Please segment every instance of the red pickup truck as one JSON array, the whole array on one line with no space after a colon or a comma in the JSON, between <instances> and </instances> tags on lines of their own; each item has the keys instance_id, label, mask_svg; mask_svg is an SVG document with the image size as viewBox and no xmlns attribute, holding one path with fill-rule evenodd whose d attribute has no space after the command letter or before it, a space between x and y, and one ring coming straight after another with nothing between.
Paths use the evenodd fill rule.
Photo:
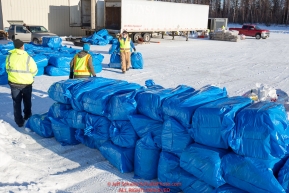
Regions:
<instances>
[{"instance_id":1,"label":"red pickup truck","mask_svg":"<svg viewBox=\"0 0 289 193\"><path fill-rule=\"evenodd\" d=\"M248 25L243 25L242 28L229 28L229 30L234 30L239 31L239 35L244 34L242 35L256 37L256 39L261 39L259 38L265 39L269 37L270 35L270 34L269 30L262 29L260 28L256 25L251 25L252 24Z\"/></svg>"}]
</instances>

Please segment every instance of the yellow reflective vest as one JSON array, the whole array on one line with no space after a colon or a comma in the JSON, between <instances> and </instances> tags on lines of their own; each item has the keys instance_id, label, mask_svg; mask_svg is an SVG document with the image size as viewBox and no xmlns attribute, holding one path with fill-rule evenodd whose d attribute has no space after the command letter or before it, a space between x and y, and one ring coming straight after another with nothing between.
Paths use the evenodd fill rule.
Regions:
<instances>
[{"instance_id":1,"label":"yellow reflective vest","mask_svg":"<svg viewBox=\"0 0 289 193\"><path fill-rule=\"evenodd\" d=\"M74 58L74 75L89 75L91 74L88 67L88 61L91 56L92 55L88 54L87 55L81 58L79 58L77 54Z\"/></svg>"},{"instance_id":2,"label":"yellow reflective vest","mask_svg":"<svg viewBox=\"0 0 289 193\"><path fill-rule=\"evenodd\" d=\"M8 74L8 81L13 83L20 84L31 84L34 82L33 78L37 73L38 71L37 66L35 62L32 57L29 56L28 53L23 50L18 49L14 49L8 52L10 52L6 59L6 70Z\"/></svg>"},{"instance_id":3,"label":"yellow reflective vest","mask_svg":"<svg viewBox=\"0 0 289 193\"><path fill-rule=\"evenodd\" d=\"M129 37L127 37L125 42L123 38L121 38L119 39L120 47L120 52L130 52L130 41L131 41Z\"/></svg>"}]
</instances>

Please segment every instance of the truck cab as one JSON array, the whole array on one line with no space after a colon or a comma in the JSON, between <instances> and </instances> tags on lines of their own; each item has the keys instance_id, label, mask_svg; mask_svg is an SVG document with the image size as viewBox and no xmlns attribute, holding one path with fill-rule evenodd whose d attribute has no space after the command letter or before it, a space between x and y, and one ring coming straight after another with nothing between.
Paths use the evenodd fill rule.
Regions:
<instances>
[{"instance_id":1,"label":"truck cab","mask_svg":"<svg viewBox=\"0 0 289 193\"><path fill-rule=\"evenodd\" d=\"M56 34L52 33L49 32L44 26L40 25L27 25L22 21L9 21L7 22L11 25L10 26L8 30L8 38L13 40L15 39L19 39L24 42L31 42L31 41L35 44L40 44L42 41L42 37L49 36L57 36Z\"/></svg>"}]
</instances>

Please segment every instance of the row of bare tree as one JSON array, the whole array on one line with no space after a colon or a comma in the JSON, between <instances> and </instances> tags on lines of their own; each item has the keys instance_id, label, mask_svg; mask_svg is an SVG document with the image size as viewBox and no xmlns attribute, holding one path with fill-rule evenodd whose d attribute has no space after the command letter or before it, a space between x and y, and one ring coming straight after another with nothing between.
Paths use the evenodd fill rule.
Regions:
<instances>
[{"instance_id":1,"label":"row of bare tree","mask_svg":"<svg viewBox=\"0 0 289 193\"><path fill-rule=\"evenodd\" d=\"M228 21L234 23L263 23L267 25L274 24L284 24L289 25L289 0L159 0L162 1L167 1L181 3L186 3L203 4L211 6L209 12L209 17L218 18L228 18Z\"/></svg>"}]
</instances>

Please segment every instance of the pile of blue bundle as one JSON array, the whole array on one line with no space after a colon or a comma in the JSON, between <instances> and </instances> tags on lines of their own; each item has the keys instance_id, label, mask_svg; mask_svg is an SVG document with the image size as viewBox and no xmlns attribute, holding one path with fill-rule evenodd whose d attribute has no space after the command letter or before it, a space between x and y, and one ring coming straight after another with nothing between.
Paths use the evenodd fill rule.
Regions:
<instances>
[{"instance_id":1,"label":"pile of blue bundle","mask_svg":"<svg viewBox=\"0 0 289 193\"><path fill-rule=\"evenodd\" d=\"M107 44L115 42L113 37L110 35L109 34L107 30L105 29L103 29L97 32L93 32L95 33L91 35L92 36L82 38L82 41L85 42L89 43L93 45L107 45Z\"/></svg>"},{"instance_id":2,"label":"pile of blue bundle","mask_svg":"<svg viewBox=\"0 0 289 193\"><path fill-rule=\"evenodd\" d=\"M70 47L64 46L61 45L61 38L57 37L43 37L43 45L36 45L32 43L24 45L25 50L35 61L37 65L38 69L37 77L38 76L45 74L52 76L68 76L70 72L70 61L73 59L74 55L82 50L77 50ZM14 49L13 42L6 44L0 44L0 84L7 84L7 76L5 68L5 61L7 54L8 56L8 51ZM92 62L96 73L102 72L102 63L104 56L100 54L92 52L89 52L92 58Z\"/></svg>"},{"instance_id":3,"label":"pile of blue bundle","mask_svg":"<svg viewBox=\"0 0 289 193\"><path fill-rule=\"evenodd\" d=\"M89 78L87 79L61 81L53 84L48 91L50 97L57 102L51 106L47 114L34 116L29 121L29 128L44 137L53 137L63 145L73 145L81 143L89 147L98 149L107 160L122 173L134 171L135 177L147 180L158 179L160 188L166 191L191 193L236 192L284 192L289 190L289 178L287 174L289 170L288 152L289 138L288 121L284 106L273 102L261 102L252 104L252 99L241 97L228 97L226 89L212 86L207 86L197 90L189 86L181 85L175 88L166 89L149 80L145 87L126 81L102 78Z\"/></svg>"}]
</instances>

